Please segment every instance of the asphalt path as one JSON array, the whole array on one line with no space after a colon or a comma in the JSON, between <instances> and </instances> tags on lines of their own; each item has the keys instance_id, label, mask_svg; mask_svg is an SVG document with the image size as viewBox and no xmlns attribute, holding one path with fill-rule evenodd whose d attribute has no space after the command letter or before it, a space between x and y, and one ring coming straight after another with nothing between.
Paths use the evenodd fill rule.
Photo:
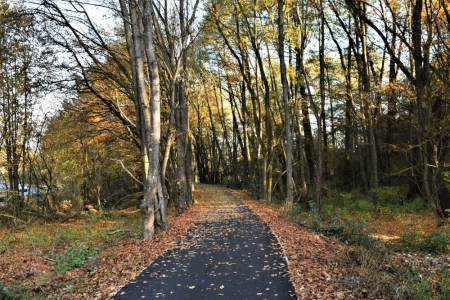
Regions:
<instances>
[{"instance_id":1,"label":"asphalt path","mask_svg":"<svg viewBox=\"0 0 450 300\"><path fill-rule=\"evenodd\" d=\"M210 203L213 207L211 215L206 222L196 224L178 244L156 260L140 274L110 298L115 300L158 299L175 299L179 300L190 299L296 299L294 288L289 278L287 267L287 262L277 239L269 227L249 208L233 195L227 191L216 189L211 195Z\"/></svg>"}]
</instances>

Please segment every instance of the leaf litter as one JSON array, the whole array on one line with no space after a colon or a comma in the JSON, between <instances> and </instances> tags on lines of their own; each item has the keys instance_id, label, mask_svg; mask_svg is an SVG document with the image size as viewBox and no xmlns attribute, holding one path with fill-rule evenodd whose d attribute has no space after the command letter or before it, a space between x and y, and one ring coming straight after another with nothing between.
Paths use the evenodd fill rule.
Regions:
<instances>
[{"instance_id":1,"label":"leaf litter","mask_svg":"<svg viewBox=\"0 0 450 300\"><path fill-rule=\"evenodd\" d=\"M132 282L123 288L124 294L120 293L112 299L136 299L144 295L152 296L161 293L166 294L166 299L194 299L198 298L211 299L218 297L225 299L255 299L256 294L262 295L257 299L292 299L295 294L293 286L290 281L281 247L270 229L254 212L231 193L222 188L208 185L198 185L209 201L203 204L212 207L191 228L188 233L177 242L176 246L160 257L145 270ZM166 284L162 284L162 274L167 276L164 280ZM150 280L148 274L155 274Z\"/></svg>"},{"instance_id":2,"label":"leaf litter","mask_svg":"<svg viewBox=\"0 0 450 300\"><path fill-rule=\"evenodd\" d=\"M81 267L64 273L57 272L48 251L41 249L34 251L18 246L13 251L0 254L0 281L3 286L16 286L29 295L35 294L49 298L72 299L105 299L135 277L147 266L174 246L186 249L193 245L195 235L199 236L208 234L208 228L203 225L213 222L230 222L240 216L241 212L232 209L235 205L236 200L231 199L234 195L255 212L273 231L282 245L282 249L288 260L289 274L295 288L295 294L301 299L340 299L345 291L340 290L339 286L342 276L337 264L337 256L343 247L339 242L318 235L281 217L277 209L267 205L263 205L252 199L244 192L228 190L224 193L224 189L216 186L199 185L194 194L197 203L177 218L174 211L169 212L169 230L158 235L152 241L144 242L137 238L129 238L118 244L103 248L94 263L87 263ZM211 244L211 251L218 251L231 245L227 239L230 234L229 230L223 230L220 243ZM217 269L223 263L235 268L232 262L210 262L217 267L210 272L219 276L223 271ZM209 287L221 292L216 295L222 298L227 290L225 283ZM217 201L209 201L215 197L231 198L227 202L217 206ZM265 263L260 270L256 270L252 279L257 279L259 273L271 269ZM239 272L231 271L226 276L238 276ZM203 249L198 249L187 254L193 256ZM276 272L271 272L273 279L281 275ZM186 235L190 227L194 236ZM29 268L33 268L33 275L29 275ZM162 278L168 274L155 274ZM242 245L244 249L250 245ZM194 231L199 226L201 230ZM160 298L165 294L158 294Z\"/></svg>"},{"instance_id":3,"label":"leaf litter","mask_svg":"<svg viewBox=\"0 0 450 300\"><path fill-rule=\"evenodd\" d=\"M338 265L339 257L339 253L344 250L344 246L338 241L332 238L324 237L281 216L281 212L275 207L259 203L249 196L246 192L234 190L229 191L240 199L254 211L274 232L282 246L288 262L288 267L291 279L294 285L296 294L299 299L338 299L343 295L352 293L349 291L341 291L340 284L343 278L342 272Z\"/></svg>"}]
</instances>

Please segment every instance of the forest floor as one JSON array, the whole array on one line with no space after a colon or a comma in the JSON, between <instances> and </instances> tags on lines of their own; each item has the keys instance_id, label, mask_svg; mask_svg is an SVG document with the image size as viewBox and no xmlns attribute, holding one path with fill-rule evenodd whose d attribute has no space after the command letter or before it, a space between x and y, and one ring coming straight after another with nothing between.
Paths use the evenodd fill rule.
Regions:
<instances>
[{"instance_id":1,"label":"forest floor","mask_svg":"<svg viewBox=\"0 0 450 300\"><path fill-rule=\"evenodd\" d=\"M88 213L56 222L36 221L26 226L0 229L0 297L2 286L15 294L22 293L22 299L107 299L161 255L173 247L198 223L210 221L215 208L209 204L211 199L224 191L224 187L198 185L194 194L196 203L180 216L175 216L173 207L169 214L170 229L158 235L151 241L143 242L140 238L140 214L138 209L129 209L112 213ZM422 280L411 286L403 281L409 276L437 283L430 288L444 296L447 287L441 285L442 277L450 274L436 271L450 265L450 257L443 255L436 255L401 253L388 253L384 251L365 251L358 247L347 245L334 238L324 236L293 222L283 215L280 207L257 202L246 193L241 191L227 190L256 213L262 221L269 225L278 239L288 260L289 271L297 296L301 299L347 299L408 298L409 295L423 291L413 289L422 287ZM388 288L391 296L379 297L385 293ZM81 260L79 266L72 263Z\"/></svg>"}]
</instances>

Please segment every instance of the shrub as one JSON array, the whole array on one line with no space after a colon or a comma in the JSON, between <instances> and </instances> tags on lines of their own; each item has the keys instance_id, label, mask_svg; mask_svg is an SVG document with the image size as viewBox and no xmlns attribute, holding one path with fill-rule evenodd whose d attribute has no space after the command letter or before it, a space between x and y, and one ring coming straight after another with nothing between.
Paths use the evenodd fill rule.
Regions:
<instances>
[{"instance_id":1,"label":"shrub","mask_svg":"<svg viewBox=\"0 0 450 300\"><path fill-rule=\"evenodd\" d=\"M399 238L399 242L405 247L411 249L415 249L420 244L423 237L423 235L417 231L421 228L410 224L406 224L404 227L404 232Z\"/></svg>"},{"instance_id":2,"label":"shrub","mask_svg":"<svg viewBox=\"0 0 450 300\"><path fill-rule=\"evenodd\" d=\"M340 239L348 244L362 246L366 248L372 248L378 245L377 244L376 240L370 236L372 229L370 229L365 221L352 221L345 224L345 229L339 236Z\"/></svg>"},{"instance_id":3,"label":"shrub","mask_svg":"<svg viewBox=\"0 0 450 300\"><path fill-rule=\"evenodd\" d=\"M385 186L387 187L382 187L374 189L372 189L369 193L374 202L374 203L384 205L389 204L387 203L394 204L399 204L401 199L401 196L399 195L399 191L397 187L393 187Z\"/></svg>"},{"instance_id":4,"label":"shrub","mask_svg":"<svg viewBox=\"0 0 450 300\"><path fill-rule=\"evenodd\" d=\"M225 176L222 180L222 184L228 188L231 188L238 189L242 188L242 184L241 180L239 180L238 176Z\"/></svg>"},{"instance_id":5,"label":"shrub","mask_svg":"<svg viewBox=\"0 0 450 300\"><path fill-rule=\"evenodd\" d=\"M417 269L402 270L400 274L403 282L401 295L397 295L399 299L450 299L450 269L446 266L438 268L431 274L421 272Z\"/></svg>"},{"instance_id":6,"label":"shrub","mask_svg":"<svg viewBox=\"0 0 450 300\"><path fill-rule=\"evenodd\" d=\"M85 244L81 243L76 247L68 246L64 252L64 253L57 255L56 258L57 270L63 272L69 271L79 267L83 266L87 258L88 259L95 259L98 253L98 249L91 249Z\"/></svg>"},{"instance_id":7,"label":"shrub","mask_svg":"<svg viewBox=\"0 0 450 300\"><path fill-rule=\"evenodd\" d=\"M401 245L411 250L418 250L432 253L441 254L450 253L450 235L447 233L443 233L439 232L433 233L427 236L422 234L417 231L418 229L416 226L404 231L404 235L400 236L399 241Z\"/></svg>"},{"instance_id":8,"label":"shrub","mask_svg":"<svg viewBox=\"0 0 450 300\"><path fill-rule=\"evenodd\" d=\"M358 203L358 209L364 212L373 212L375 210L374 207L373 203L368 200L364 199L365 200L359 200Z\"/></svg>"},{"instance_id":9,"label":"shrub","mask_svg":"<svg viewBox=\"0 0 450 300\"><path fill-rule=\"evenodd\" d=\"M437 281L438 283L439 290L439 294L441 297L441 299L449 299L450 297L450 268L447 266L442 266L440 271L442 272L441 280Z\"/></svg>"},{"instance_id":10,"label":"shrub","mask_svg":"<svg viewBox=\"0 0 450 300\"><path fill-rule=\"evenodd\" d=\"M15 296L14 296L7 291L0 285L0 300L17 300L20 298Z\"/></svg>"},{"instance_id":11,"label":"shrub","mask_svg":"<svg viewBox=\"0 0 450 300\"><path fill-rule=\"evenodd\" d=\"M327 203L328 204L323 204L322 209L322 216L324 220L326 220L335 221L339 219L341 212L340 208L335 208L337 207L333 204Z\"/></svg>"},{"instance_id":12,"label":"shrub","mask_svg":"<svg viewBox=\"0 0 450 300\"><path fill-rule=\"evenodd\" d=\"M345 225L337 224L333 224L335 225L326 226L322 228L322 233L326 236L338 236L342 234L345 229Z\"/></svg>"},{"instance_id":13,"label":"shrub","mask_svg":"<svg viewBox=\"0 0 450 300\"><path fill-rule=\"evenodd\" d=\"M342 225L338 224L331 225L322 228L322 233L328 236L332 235L338 238L349 245L360 246L365 248L370 249L378 247L378 244L376 240L370 236L372 231L367 225L366 221L350 221Z\"/></svg>"},{"instance_id":14,"label":"shrub","mask_svg":"<svg viewBox=\"0 0 450 300\"><path fill-rule=\"evenodd\" d=\"M311 228L314 230L319 232L321 230L320 217L317 213L316 205L314 201L312 199L309 203L310 209L308 214L311 221Z\"/></svg>"},{"instance_id":15,"label":"shrub","mask_svg":"<svg viewBox=\"0 0 450 300\"><path fill-rule=\"evenodd\" d=\"M410 201L405 202L405 209L410 212L415 212L427 210L429 209L429 206L427 202L420 197L419 196L414 198Z\"/></svg>"},{"instance_id":16,"label":"shrub","mask_svg":"<svg viewBox=\"0 0 450 300\"><path fill-rule=\"evenodd\" d=\"M431 252L439 254L443 254L449 252L450 248L450 237L448 233L441 233L437 232L424 237L422 241L419 245L419 249L422 251Z\"/></svg>"},{"instance_id":17,"label":"shrub","mask_svg":"<svg viewBox=\"0 0 450 300\"><path fill-rule=\"evenodd\" d=\"M395 281L392 280L392 274L388 269L392 264L391 258L387 253L385 248L375 240L363 238L357 241L360 245L356 245L357 243L353 242L353 245L346 247L339 255L338 262L343 275L341 282L343 289L352 289L352 293L353 299L394 299L387 296L390 292L394 290ZM366 228L362 225L357 228Z\"/></svg>"}]
</instances>

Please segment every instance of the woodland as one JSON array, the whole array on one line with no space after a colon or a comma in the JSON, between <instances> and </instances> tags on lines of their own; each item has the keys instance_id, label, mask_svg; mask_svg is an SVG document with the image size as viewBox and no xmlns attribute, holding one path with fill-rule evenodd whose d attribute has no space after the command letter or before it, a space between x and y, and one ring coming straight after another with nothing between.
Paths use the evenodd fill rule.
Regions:
<instances>
[{"instance_id":1,"label":"woodland","mask_svg":"<svg viewBox=\"0 0 450 300\"><path fill-rule=\"evenodd\" d=\"M75 236L59 229L48 234L46 250L36 250L39 226L93 222L85 235L93 237L98 220L118 221L101 235L111 244L135 240L138 246L172 241L192 220L180 225L187 216L198 214L196 182L245 191L245 197L257 199L256 209L278 211L266 221L282 224L281 231L296 223L292 230L307 230L339 239L348 245L369 243L370 257L380 257L377 237L396 251L419 251L421 267L429 254L444 255L450 253L450 4L447 0L121 0L0 0L0 193L1 255L11 253L26 239L34 252L82 249L71 244ZM413 282L409 291L387 297L412 300L412 295L445 299L450 293L448 262L430 273L402 273L401 280ZM378 297L374 276L356 278L369 278L355 298ZM51 295L45 284L32 283L29 287L20 286L26 293ZM86 239L85 257L98 255ZM351 261L351 255L366 255L351 247L343 251ZM4 280L0 278L0 300ZM336 292L333 298L346 298ZM372 226L382 228L372 233Z\"/></svg>"}]
</instances>

